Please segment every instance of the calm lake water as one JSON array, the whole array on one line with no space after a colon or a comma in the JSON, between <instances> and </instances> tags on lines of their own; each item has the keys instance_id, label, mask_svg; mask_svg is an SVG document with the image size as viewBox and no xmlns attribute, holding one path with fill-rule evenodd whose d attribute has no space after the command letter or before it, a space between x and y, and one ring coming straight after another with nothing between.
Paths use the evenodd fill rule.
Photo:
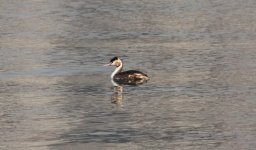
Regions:
<instances>
[{"instance_id":1,"label":"calm lake water","mask_svg":"<svg viewBox=\"0 0 256 150\"><path fill-rule=\"evenodd\" d=\"M41 150L102 149L106 150L119 149L126 150L149 149L198 150L254 150L256 146L256 17L256 0L157 0L74 0L56 0L52 1L42 0L0 0L0 128L0 150ZM147 73L151 78L149 82L140 86L123 86L123 93L120 89L114 88L110 80L110 75L114 68L102 66L114 56L119 56L124 62L124 70L135 69Z\"/></svg>"}]
</instances>

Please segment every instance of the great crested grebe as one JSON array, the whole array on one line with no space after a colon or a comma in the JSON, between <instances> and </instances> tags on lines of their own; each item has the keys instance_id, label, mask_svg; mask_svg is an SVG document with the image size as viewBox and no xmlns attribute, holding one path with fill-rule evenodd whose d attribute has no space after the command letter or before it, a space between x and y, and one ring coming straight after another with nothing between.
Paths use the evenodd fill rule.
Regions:
<instances>
[{"instance_id":1,"label":"great crested grebe","mask_svg":"<svg viewBox=\"0 0 256 150\"><path fill-rule=\"evenodd\" d=\"M112 74L111 75L111 79L117 83L120 84L134 85L138 85L143 83L149 80L149 77L145 74L139 71L133 70L126 71L122 72L123 65L122 60L117 57L115 57L110 60L110 63L109 63L104 66L115 66L116 68Z\"/></svg>"}]
</instances>

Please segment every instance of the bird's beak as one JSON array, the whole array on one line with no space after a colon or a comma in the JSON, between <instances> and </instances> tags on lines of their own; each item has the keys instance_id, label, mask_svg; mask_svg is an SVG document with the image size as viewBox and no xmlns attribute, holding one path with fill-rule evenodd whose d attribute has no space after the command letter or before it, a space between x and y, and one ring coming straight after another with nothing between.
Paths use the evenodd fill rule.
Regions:
<instances>
[{"instance_id":1,"label":"bird's beak","mask_svg":"<svg viewBox=\"0 0 256 150\"><path fill-rule=\"evenodd\" d=\"M110 63L106 64L102 66L110 66L112 64Z\"/></svg>"}]
</instances>

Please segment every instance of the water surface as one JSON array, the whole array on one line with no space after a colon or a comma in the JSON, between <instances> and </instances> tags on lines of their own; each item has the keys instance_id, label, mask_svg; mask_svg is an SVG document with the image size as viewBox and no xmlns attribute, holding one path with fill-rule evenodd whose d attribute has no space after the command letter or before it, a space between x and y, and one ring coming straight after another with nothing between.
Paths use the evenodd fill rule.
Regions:
<instances>
[{"instance_id":1,"label":"water surface","mask_svg":"<svg viewBox=\"0 0 256 150\"><path fill-rule=\"evenodd\" d=\"M53 150L86 149L142 149L209 150L213 149L226 150L251 150L256 148L256 58L256 16L256 1L229 0L223 1L213 0L162 0L158 1L150 0L79 0L73 1L69 0L59 1L32 0L28 1L0 0L0 103L0 149L9 150ZM110 75L114 68L104 68L103 64L109 61L114 56L120 56L124 62L125 69L136 69L147 73L151 78L149 82L138 87L124 86L122 90L114 88L110 81Z\"/></svg>"}]
</instances>

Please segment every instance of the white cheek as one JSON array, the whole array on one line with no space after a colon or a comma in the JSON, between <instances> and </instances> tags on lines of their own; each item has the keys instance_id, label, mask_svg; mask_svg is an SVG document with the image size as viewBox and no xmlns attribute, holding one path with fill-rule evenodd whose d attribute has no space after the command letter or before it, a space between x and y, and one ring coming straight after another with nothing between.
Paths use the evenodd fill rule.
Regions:
<instances>
[{"instance_id":1,"label":"white cheek","mask_svg":"<svg viewBox=\"0 0 256 150\"><path fill-rule=\"evenodd\" d=\"M119 66L119 63L115 61L113 64L113 65L118 66Z\"/></svg>"}]
</instances>

